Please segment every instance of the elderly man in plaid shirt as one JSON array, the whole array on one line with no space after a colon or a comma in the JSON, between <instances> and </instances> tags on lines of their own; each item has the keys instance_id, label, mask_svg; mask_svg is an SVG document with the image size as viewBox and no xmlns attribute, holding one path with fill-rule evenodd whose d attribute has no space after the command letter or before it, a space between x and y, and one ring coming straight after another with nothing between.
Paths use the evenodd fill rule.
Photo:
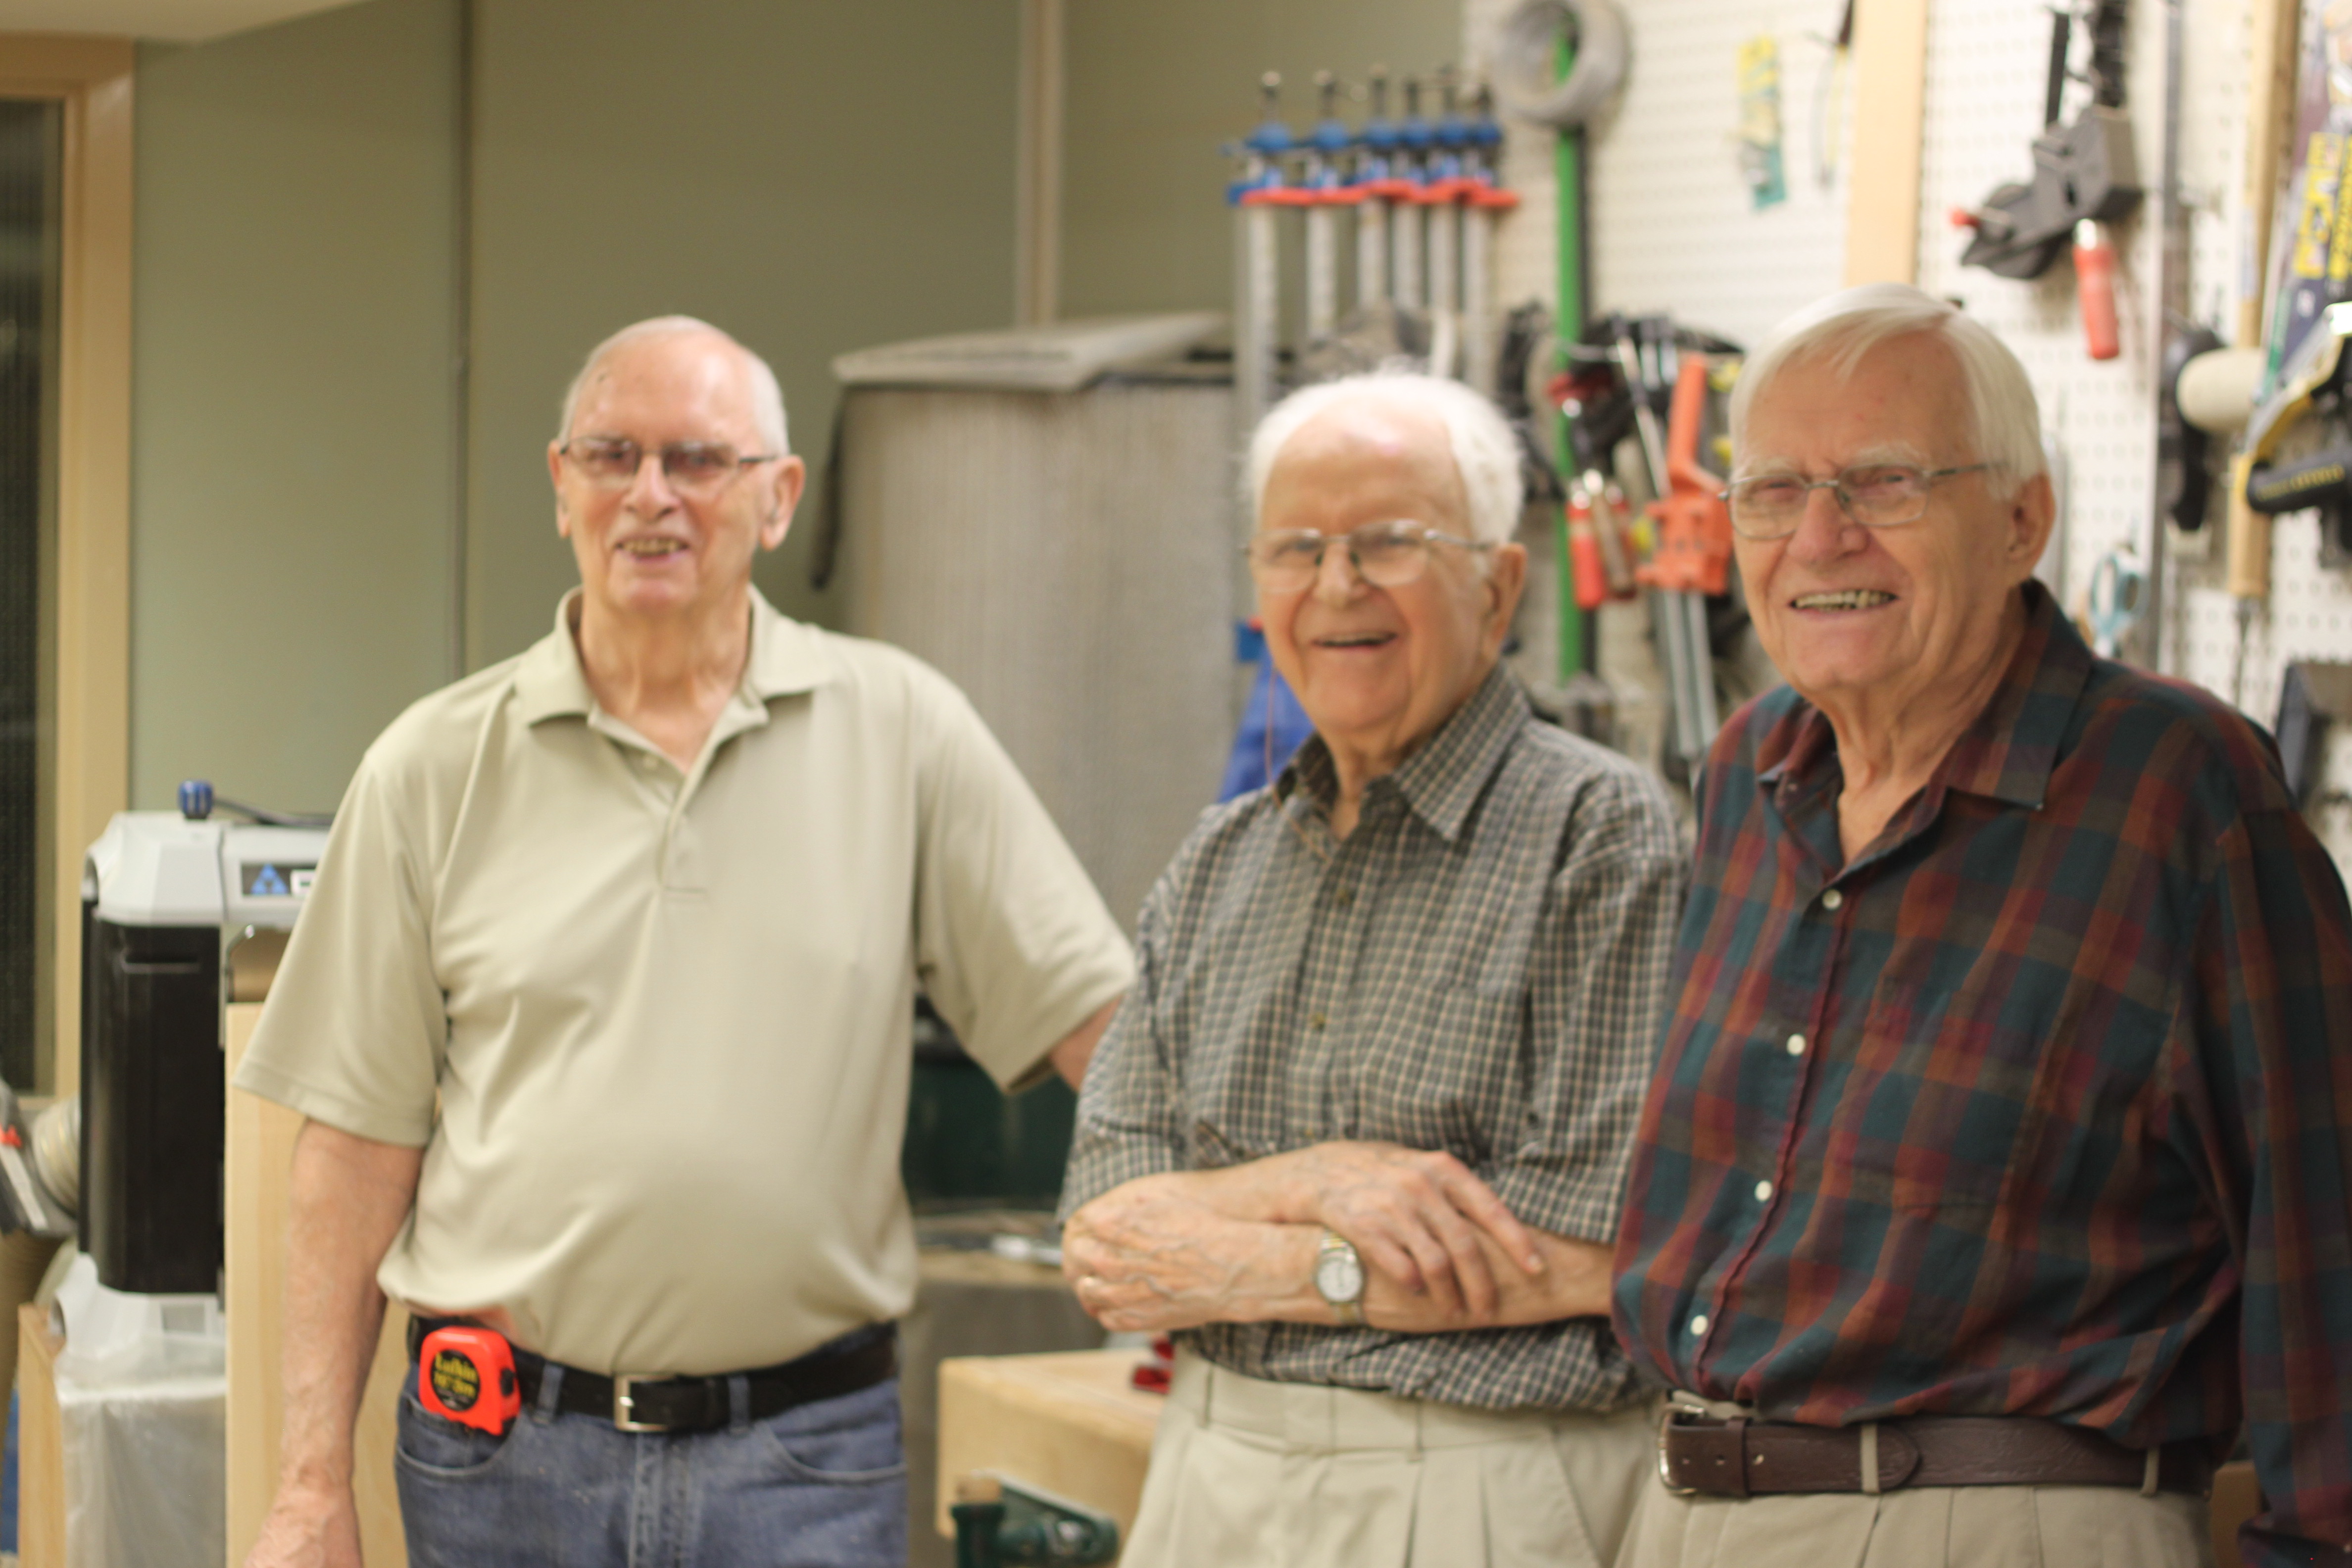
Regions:
<instances>
[{"instance_id":1,"label":"elderly man in plaid shirt","mask_svg":"<svg viewBox=\"0 0 2352 1568\"><path fill-rule=\"evenodd\" d=\"M1208 813L1149 898L1139 924L1139 978L1088 1069L1067 1184L1066 1266L1082 1302L1110 1328L1175 1331L1181 1347L1126 1568L1529 1564L1606 1568L1638 1489L1655 1410L1601 1321L1626 1150L1654 1052L1685 868L1669 805L1656 784L1626 762L1538 721L1498 657L1524 576L1517 444L1494 408L1461 385L1385 374L1309 388L1269 415L1251 451L1259 525L1249 552L1270 649L1318 731L1273 784Z\"/></svg>"},{"instance_id":2,"label":"elderly man in plaid shirt","mask_svg":"<svg viewBox=\"0 0 2352 1568\"><path fill-rule=\"evenodd\" d=\"M2053 520L2032 395L2017 360L1980 324L1906 286L1853 289L1801 312L1750 363L1734 400L1731 511L1743 581L1762 642L1790 682L1731 720L1706 767L1696 883L1676 952L1678 998L1643 1121L1616 1262L1615 1324L1632 1354L1677 1390L1626 1561L1642 1568L2058 1563L2209 1564L2208 1480L2245 1426L2268 1506L2241 1536L2250 1563L2352 1562L2352 922L2338 874L2294 808L2268 739L2205 691L2095 657L2032 575Z\"/></svg>"}]
</instances>

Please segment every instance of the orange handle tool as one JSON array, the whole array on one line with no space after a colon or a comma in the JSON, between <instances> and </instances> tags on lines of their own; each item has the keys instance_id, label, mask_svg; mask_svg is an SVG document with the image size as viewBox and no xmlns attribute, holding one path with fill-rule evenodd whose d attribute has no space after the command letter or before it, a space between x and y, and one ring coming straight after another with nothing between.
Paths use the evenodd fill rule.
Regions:
<instances>
[{"instance_id":1,"label":"orange handle tool","mask_svg":"<svg viewBox=\"0 0 2352 1568\"><path fill-rule=\"evenodd\" d=\"M1568 533L1573 572L1574 597L1579 608L1587 612L1594 611L1611 596L1601 542L1594 525L1593 507L1589 493L1580 485L1572 489L1567 510Z\"/></svg>"},{"instance_id":2,"label":"orange handle tool","mask_svg":"<svg viewBox=\"0 0 2352 1568\"><path fill-rule=\"evenodd\" d=\"M1732 546L1728 510L1717 496L1723 482L1696 461L1707 394L1708 364L1704 355L1683 353L1669 416L1667 496L1650 503L1649 511L1659 522L1659 542L1651 561L1635 574L1641 582L1664 590L1720 595L1727 591Z\"/></svg>"},{"instance_id":3,"label":"orange handle tool","mask_svg":"<svg viewBox=\"0 0 2352 1568\"><path fill-rule=\"evenodd\" d=\"M502 1435L521 1406L509 1342L493 1331L466 1324L437 1329L426 1336L419 1350L418 1401L430 1414L495 1435Z\"/></svg>"},{"instance_id":4,"label":"orange handle tool","mask_svg":"<svg viewBox=\"0 0 2352 1568\"><path fill-rule=\"evenodd\" d=\"M2076 226L2074 254L2081 312L2090 358L2097 362L2119 357L2119 335L2115 288L2116 252L2103 226L2087 218Z\"/></svg>"}]
</instances>

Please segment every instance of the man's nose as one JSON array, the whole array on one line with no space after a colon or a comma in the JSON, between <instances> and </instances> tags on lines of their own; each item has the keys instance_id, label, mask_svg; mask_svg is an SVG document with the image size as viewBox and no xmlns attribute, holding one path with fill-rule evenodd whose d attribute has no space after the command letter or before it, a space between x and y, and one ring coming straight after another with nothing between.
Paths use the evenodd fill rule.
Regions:
<instances>
[{"instance_id":1,"label":"man's nose","mask_svg":"<svg viewBox=\"0 0 2352 1568\"><path fill-rule=\"evenodd\" d=\"M663 453L656 449L644 451L626 492L626 499L632 510L643 514L656 514L678 504L678 497L667 476Z\"/></svg>"},{"instance_id":2,"label":"man's nose","mask_svg":"<svg viewBox=\"0 0 2352 1568\"><path fill-rule=\"evenodd\" d=\"M1831 560L1862 547L1867 531L1845 511L1833 487L1822 486L1809 491L1794 533L1790 536L1786 548L1790 553L1802 560Z\"/></svg>"},{"instance_id":3,"label":"man's nose","mask_svg":"<svg viewBox=\"0 0 2352 1568\"><path fill-rule=\"evenodd\" d=\"M1349 601L1365 588L1365 582L1357 567L1349 542L1345 536L1332 538L1327 543L1318 567L1314 591L1317 597L1328 603L1340 604Z\"/></svg>"}]
</instances>

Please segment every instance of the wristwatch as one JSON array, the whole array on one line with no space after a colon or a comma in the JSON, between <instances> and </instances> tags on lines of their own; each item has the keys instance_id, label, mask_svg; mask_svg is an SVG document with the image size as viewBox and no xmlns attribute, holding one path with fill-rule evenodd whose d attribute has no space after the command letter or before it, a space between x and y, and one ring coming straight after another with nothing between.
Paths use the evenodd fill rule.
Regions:
<instances>
[{"instance_id":1,"label":"wristwatch","mask_svg":"<svg viewBox=\"0 0 2352 1568\"><path fill-rule=\"evenodd\" d=\"M1316 1258L1313 1276L1314 1285L1343 1325L1354 1327L1366 1323L1361 1306L1367 1280L1360 1258L1354 1246L1339 1234L1327 1228Z\"/></svg>"}]
</instances>

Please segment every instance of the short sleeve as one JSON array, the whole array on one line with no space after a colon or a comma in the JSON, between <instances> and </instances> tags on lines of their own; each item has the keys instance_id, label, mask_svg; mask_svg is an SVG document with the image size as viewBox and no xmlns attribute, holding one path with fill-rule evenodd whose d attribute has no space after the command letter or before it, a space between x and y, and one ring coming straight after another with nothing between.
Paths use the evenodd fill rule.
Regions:
<instances>
[{"instance_id":1,"label":"short sleeve","mask_svg":"<svg viewBox=\"0 0 2352 1568\"><path fill-rule=\"evenodd\" d=\"M1648 781L1616 776L1592 791L1570 822L1569 847L1550 889L1530 961L1530 1022L1535 1044L1531 1107L1526 1140L1480 1173L1519 1220L1549 1231L1601 1243L1613 1240L1634 1133L1656 1051L1686 878L1671 805Z\"/></svg>"},{"instance_id":2,"label":"short sleeve","mask_svg":"<svg viewBox=\"0 0 2352 1568\"><path fill-rule=\"evenodd\" d=\"M1188 1167L1181 1121L1182 1103L1167 1047L1159 1031L1155 979L1170 898L1168 872L1148 899L1138 923L1136 979L1088 1067L1078 1106L1072 1148L1060 1205L1064 1218L1095 1198L1131 1180Z\"/></svg>"},{"instance_id":3,"label":"short sleeve","mask_svg":"<svg viewBox=\"0 0 2352 1568\"><path fill-rule=\"evenodd\" d=\"M918 689L918 722L924 727L918 784L917 958L919 977L930 999L974 1058L1008 1090L1029 1087L1051 1069L1046 1058L1052 1047L1131 984L1135 967L1129 944L1086 872L1035 795L966 700L943 679L932 675Z\"/></svg>"},{"instance_id":4,"label":"short sleeve","mask_svg":"<svg viewBox=\"0 0 2352 1568\"><path fill-rule=\"evenodd\" d=\"M354 1135L389 1143L422 1148L431 1133L437 1073L446 1040L446 1012L428 947L431 861L411 829L408 801L381 742L362 763L339 809L325 852L252 1042L236 1077L235 1086Z\"/></svg>"}]
</instances>

